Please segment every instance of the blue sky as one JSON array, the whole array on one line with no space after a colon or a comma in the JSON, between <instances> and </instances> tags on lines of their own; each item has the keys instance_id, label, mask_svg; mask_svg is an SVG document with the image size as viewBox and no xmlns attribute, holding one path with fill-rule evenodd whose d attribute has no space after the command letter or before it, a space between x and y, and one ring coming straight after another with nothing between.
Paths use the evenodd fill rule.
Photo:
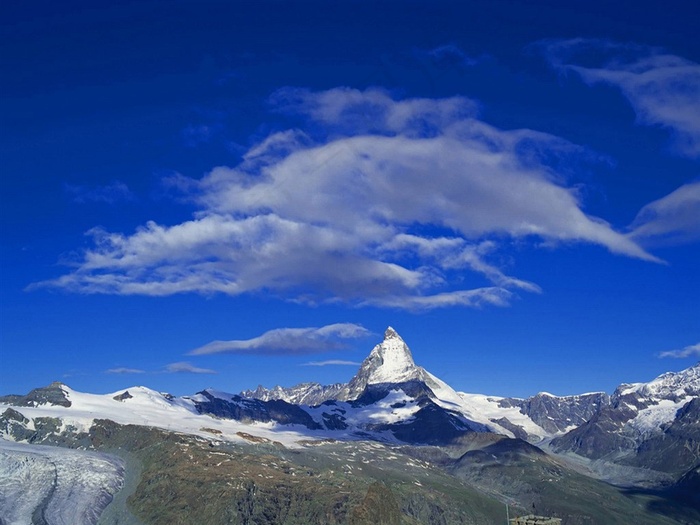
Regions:
<instances>
[{"instance_id":1,"label":"blue sky","mask_svg":"<svg viewBox=\"0 0 700 525\"><path fill-rule=\"evenodd\" d=\"M0 55L2 126L0 130L2 249L0 391L20 393L57 379L83 391L106 392L137 384L184 395L210 386L233 392L262 385L347 381L390 324L407 340L417 362L459 390L500 395L567 394L612 389L622 381L646 381L665 371L685 368L700 360L700 43L693 23L698 11L690 2L669 8L664 2L477 2L429 4L425 2L153 2L47 3L28 1L4 8Z\"/></svg>"}]
</instances>

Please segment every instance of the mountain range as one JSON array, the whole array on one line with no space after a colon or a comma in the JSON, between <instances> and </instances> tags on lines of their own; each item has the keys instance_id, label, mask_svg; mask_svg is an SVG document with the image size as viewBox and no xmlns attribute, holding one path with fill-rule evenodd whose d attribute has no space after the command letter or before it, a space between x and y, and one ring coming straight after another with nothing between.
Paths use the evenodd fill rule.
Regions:
<instances>
[{"instance_id":1,"label":"mountain range","mask_svg":"<svg viewBox=\"0 0 700 525\"><path fill-rule=\"evenodd\" d=\"M0 396L0 523L128 523L192 523L181 516L197 516L199 506L211 502L211 493L190 499L191 483L222 483L220 491L231 504L209 518L208 523L486 523L499 517L499 505L509 504L515 513L535 511L561 516L564 523L700 523L700 363L683 371L666 373L650 382L619 385L613 394L593 393L564 397L541 393L526 399L489 396L459 392L415 363L410 349L396 331L389 327L349 383L326 386L314 383L230 393L207 389L190 396L177 397L136 386L107 395L80 393L59 382L23 395ZM238 457L257 467L229 472L222 482L215 473ZM335 484L346 488L347 498L325 490ZM182 496L180 514L173 514L173 493ZM75 464L84 463L86 479L75 475ZM171 491L157 492L165 475ZM302 481L297 472L306 469L315 474ZM201 458L187 467L183 461L192 456ZM72 494L74 504L66 505L64 493ZM266 498L254 500L258 489Z\"/></svg>"}]
</instances>

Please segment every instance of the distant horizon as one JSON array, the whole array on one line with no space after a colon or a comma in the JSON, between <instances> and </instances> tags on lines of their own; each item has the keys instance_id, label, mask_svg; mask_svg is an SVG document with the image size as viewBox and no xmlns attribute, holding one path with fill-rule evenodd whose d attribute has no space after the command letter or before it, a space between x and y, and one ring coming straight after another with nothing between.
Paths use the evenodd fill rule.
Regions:
<instances>
[{"instance_id":1,"label":"distant horizon","mask_svg":"<svg viewBox=\"0 0 700 525\"><path fill-rule=\"evenodd\" d=\"M133 388L145 388L163 393L175 395L180 397L192 395L205 390L212 389L212 387L204 387L194 392L173 394L173 392L156 390L151 388L145 383L133 384L105 392L82 391L74 388L66 381L57 380L45 385L39 385L29 390L46 387L55 384L60 384L79 392L103 395L113 394ZM255 387L249 387L231 391L214 389L231 394L239 394L245 391L252 391L260 387L272 390L277 387L290 388L309 383L318 384L322 386L330 386L334 384L346 384L353 377L357 370L356 370L348 381L324 384L312 381L304 381L291 385L278 384L272 385L259 384ZM611 395L615 389L611 391L588 391L569 394L557 394L542 390L527 396L522 396L519 398L528 398L540 395L546 395L556 397L563 397L604 393ZM616 388L622 385L627 384L647 383L656 379L666 373L678 373L700 365L700 359L698 362L683 369L675 370L669 370L652 378L645 380L632 380L622 381ZM470 391L463 393L472 394L480 394L497 397L519 397L517 396L506 396L493 392L482 392ZM29 391L25 392L18 392L4 393L0 392L0 396L5 395L26 395ZM354 363L341 363L344 365L356 365L358 369L363 364L360 362ZM115 373L134 373L134 371L127 371ZM313 363L308 363L305 365L318 366ZM416 366L421 366L420 362L416 362ZM137 373L148 374L144 371ZM461 392L458 388L454 390ZM367 353L368 357L371 351ZM407 346L411 346L406 342ZM439 378L439 375L434 374Z\"/></svg>"},{"instance_id":2,"label":"distant horizon","mask_svg":"<svg viewBox=\"0 0 700 525\"><path fill-rule=\"evenodd\" d=\"M182 396L209 387L228 392L309 382L346 383L388 326L393 326L411 348L419 364L459 391L525 398L542 391L560 395L613 391L622 382L647 382L665 372L685 370L700 360L700 49L694 4L578 2L508 1L378 3L130 1L86 5L29 0L6 7L0 26L0 269L0 390L19 394L58 379L81 392L113 392L133 383Z\"/></svg>"}]
</instances>

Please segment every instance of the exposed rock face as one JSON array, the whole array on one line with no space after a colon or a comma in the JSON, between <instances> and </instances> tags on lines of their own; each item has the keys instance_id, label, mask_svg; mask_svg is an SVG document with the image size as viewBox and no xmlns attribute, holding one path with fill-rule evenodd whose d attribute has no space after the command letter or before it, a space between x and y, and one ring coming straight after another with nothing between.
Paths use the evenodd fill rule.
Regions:
<instances>
[{"instance_id":1,"label":"exposed rock face","mask_svg":"<svg viewBox=\"0 0 700 525\"><path fill-rule=\"evenodd\" d=\"M70 407L71 403L62 387L65 386L59 382L55 382L45 387L35 389L23 396L14 395L4 396L0 396L0 403L11 404L15 406L22 406L31 407L46 404Z\"/></svg>"},{"instance_id":2,"label":"exposed rock face","mask_svg":"<svg viewBox=\"0 0 700 525\"><path fill-rule=\"evenodd\" d=\"M586 422L603 407L609 404L610 397L603 392L571 396L555 396L545 393L541 393L526 399L517 399L507 398L498 402L501 407L515 406L520 407L520 411L549 433L555 434L569 430Z\"/></svg>"},{"instance_id":3,"label":"exposed rock face","mask_svg":"<svg viewBox=\"0 0 700 525\"><path fill-rule=\"evenodd\" d=\"M399 423L371 426L370 429L379 431L388 430L398 439L406 443L437 445L443 445L451 443L464 434L474 430L458 414L450 412L438 406L429 399L425 399L421 407L409 421Z\"/></svg>"},{"instance_id":4,"label":"exposed rock face","mask_svg":"<svg viewBox=\"0 0 700 525\"><path fill-rule=\"evenodd\" d=\"M674 473L683 472L700 461L700 363L679 373L666 373L648 383L624 384L619 386L606 404L588 420L577 428L552 441L552 447L558 451L570 451L592 459L608 459L627 464Z\"/></svg>"},{"instance_id":5,"label":"exposed rock face","mask_svg":"<svg viewBox=\"0 0 700 525\"><path fill-rule=\"evenodd\" d=\"M658 432L653 433L639 444L634 457L629 460L630 464L667 472L680 473L700 461L700 398L694 398L679 409L671 422L661 425Z\"/></svg>"},{"instance_id":6,"label":"exposed rock face","mask_svg":"<svg viewBox=\"0 0 700 525\"><path fill-rule=\"evenodd\" d=\"M113 399L119 401L124 401L128 399L132 399L133 397L129 392L127 389L126 391L121 394L113 396Z\"/></svg>"},{"instance_id":7,"label":"exposed rock face","mask_svg":"<svg viewBox=\"0 0 700 525\"><path fill-rule=\"evenodd\" d=\"M34 433L34 432L26 427L30 420L12 408L7 408L0 417L0 432L18 441L22 441L29 440Z\"/></svg>"},{"instance_id":8,"label":"exposed rock face","mask_svg":"<svg viewBox=\"0 0 700 525\"><path fill-rule=\"evenodd\" d=\"M393 328L389 327L385 332L383 341L375 346L367 358L363 361L358 372L348 385L348 398L356 398L355 394L361 393L369 384L398 383L422 379L422 369L416 366L409 348Z\"/></svg>"},{"instance_id":9,"label":"exposed rock face","mask_svg":"<svg viewBox=\"0 0 700 525\"><path fill-rule=\"evenodd\" d=\"M532 438L522 426L516 425L512 423L509 419L503 417L501 418L493 418L491 421L508 430L512 432L514 437L525 441L529 441Z\"/></svg>"},{"instance_id":10,"label":"exposed rock face","mask_svg":"<svg viewBox=\"0 0 700 525\"><path fill-rule=\"evenodd\" d=\"M337 398L338 394L346 385L341 383L325 386L316 383L310 382L308 383L302 383L292 387L285 387L277 386L272 389L268 389L260 385L254 390L246 390L239 394L243 397L257 399L264 401L275 400L283 400L291 404L313 406L319 405L328 400Z\"/></svg>"},{"instance_id":11,"label":"exposed rock face","mask_svg":"<svg viewBox=\"0 0 700 525\"><path fill-rule=\"evenodd\" d=\"M200 413L243 421L275 422L283 424L298 424L303 425L310 429L318 429L323 428L314 421L309 414L299 407L281 400L262 401L254 399L248 399L235 395L227 399L216 396L209 391L202 391L194 398L197 409Z\"/></svg>"}]
</instances>

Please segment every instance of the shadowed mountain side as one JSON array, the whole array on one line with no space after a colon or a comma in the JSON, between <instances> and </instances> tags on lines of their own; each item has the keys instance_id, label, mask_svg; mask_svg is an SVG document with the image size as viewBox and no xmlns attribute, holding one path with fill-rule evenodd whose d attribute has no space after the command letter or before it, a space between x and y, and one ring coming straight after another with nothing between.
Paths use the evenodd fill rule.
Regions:
<instances>
[{"instance_id":1,"label":"shadowed mountain side","mask_svg":"<svg viewBox=\"0 0 700 525\"><path fill-rule=\"evenodd\" d=\"M537 514L561 517L563 525L581 525L593 523L626 525L630 523L653 525L677 523L662 513L656 513L652 503L662 503L664 499L656 495L645 495L642 502L650 512L640 512L640 502L627 496L624 491L601 481L583 475L573 470L564 462L521 440L502 438L480 449L468 451L445 468L453 474L483 488L487 493L498 494L520 507Z\"/></svg>"}]
</instances>

